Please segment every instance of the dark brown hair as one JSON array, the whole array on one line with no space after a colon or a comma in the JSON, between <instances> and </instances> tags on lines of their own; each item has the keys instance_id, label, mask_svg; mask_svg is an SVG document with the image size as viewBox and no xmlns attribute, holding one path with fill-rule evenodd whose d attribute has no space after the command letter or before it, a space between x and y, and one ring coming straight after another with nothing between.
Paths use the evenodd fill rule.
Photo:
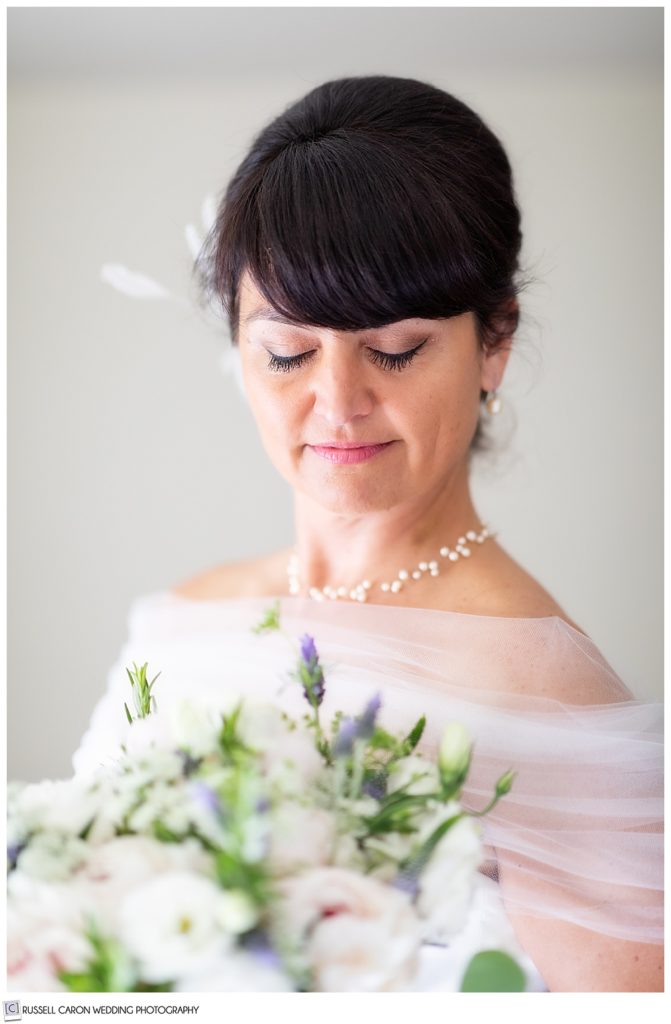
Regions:
<instances>
[{"instance_id":1,"label":"dark brown hair","mask_svg":"<svg viewBox=\"0 0 671 1024\"><path fill-rule=\"evenodd\" d=\"M227 187L195 268L205 299L218 302L228 318L233 342L238 339L239 283L245 270L271 305L295 322L341 330L362 330L413 317L436 319L473 311L482 347L493 347L512 336L518 324L518 261L522 238L509 161L497 137L469 107L441 89L413 79L377 75L344 78L324 83L290 106L258 133ZM480 447L481 431L479 426L471 448Z\"/></svg>"}]
</instances>

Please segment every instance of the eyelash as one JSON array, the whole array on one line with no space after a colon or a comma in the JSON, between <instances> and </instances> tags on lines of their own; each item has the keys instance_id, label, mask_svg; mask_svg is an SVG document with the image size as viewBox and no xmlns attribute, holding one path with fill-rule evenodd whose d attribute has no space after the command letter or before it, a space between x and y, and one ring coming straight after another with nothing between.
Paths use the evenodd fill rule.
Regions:
<instances>
[{"instance_id":1,"label":"eyelash","mask_svg":"<svg viewBox=\"0 0 671 1024\"><path fill-rule=\"evenodd\" d=\"M392 354L372 349L370 351L372 361L383 369L400 371L406 367L425 344L428 339L425 339L413 348L402 353ZM275 372L289 372L300 367L312 356L312 350L295 356L280 356L269 351L269 359L268 368Z\"/></svg>"}]
</instances>

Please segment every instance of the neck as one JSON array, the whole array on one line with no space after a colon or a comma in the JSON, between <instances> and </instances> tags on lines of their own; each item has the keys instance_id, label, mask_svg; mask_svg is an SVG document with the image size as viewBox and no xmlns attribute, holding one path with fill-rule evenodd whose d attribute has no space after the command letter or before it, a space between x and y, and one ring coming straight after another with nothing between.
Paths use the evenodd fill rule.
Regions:
<instances>
[{"instance_id":1,"label":"neck","mask_svg":"<svg viewBox=\"0 0 671 1024\"><path fill-rule=\"evenodd\" d=\"M301 587L353 587L365 579L377 583L395 579L400 569L411 572L419 562L439 559L440 548L446 546L452 548L468 530L480 530L481 522L471 498L468 480L468 468L465 464L433 493L424 494L392 509L349 515L331 512L301 494L297 494L295 510L297 541L296 550Z\"/></svg>"}]
</instances>

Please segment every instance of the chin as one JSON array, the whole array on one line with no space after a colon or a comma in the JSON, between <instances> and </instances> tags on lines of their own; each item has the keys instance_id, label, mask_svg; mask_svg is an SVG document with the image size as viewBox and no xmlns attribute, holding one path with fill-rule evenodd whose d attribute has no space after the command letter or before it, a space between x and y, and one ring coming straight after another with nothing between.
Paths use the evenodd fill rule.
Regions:
<instances>
[{"instance_id":1,"label":"chin","mask_svg":"<svg viewBox=\"0 0 671 1024\"><path fill-rule=\"evenodd\" d=\"M312 480L309 485L299 488L316 503L334 514L349 516L357 516L375 512L386 511L396 506L402 500L397 481L358 481L351 479L343 479L323 482L316 486Z\"/></svg>"}]
</instances>

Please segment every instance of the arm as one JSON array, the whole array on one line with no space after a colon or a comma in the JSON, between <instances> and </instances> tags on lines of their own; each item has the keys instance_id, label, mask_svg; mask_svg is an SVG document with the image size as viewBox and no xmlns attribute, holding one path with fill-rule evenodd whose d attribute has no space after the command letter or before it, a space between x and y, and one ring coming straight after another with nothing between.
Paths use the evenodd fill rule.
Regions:
<instances>
[{"instance_id":1,"label":"arm","mask_svg":"<svg viewBox=\"0 0 671 1024\"><path fill-rule=\"evenodd\" d=\"M536 917L520 914L507 908L509 917L518 940L535 964L551 992L660 992L664 990L663 945L628 941L596 932L562 920ZM505 889L517 883L515 867L502 868L499 864L499 877L505 902Z\"/></svg>"}]
</instances>

